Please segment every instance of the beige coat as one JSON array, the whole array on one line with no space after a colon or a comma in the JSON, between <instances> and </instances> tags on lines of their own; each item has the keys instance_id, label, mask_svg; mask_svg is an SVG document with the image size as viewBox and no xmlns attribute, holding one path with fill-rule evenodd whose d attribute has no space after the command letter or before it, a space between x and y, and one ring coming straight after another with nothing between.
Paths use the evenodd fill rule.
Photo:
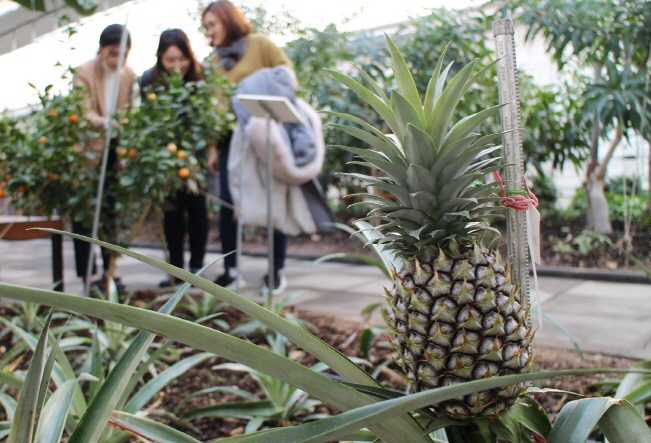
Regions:
<instances>
[{"instance_id":1,"label":"beige coat","mask_svg":"<svg viewBox=\"0 0 651 443\"><path fill-rule=\"evenodd\" d=\"M84 117L91 121L94 127L98 132L103 133L105 129L105 121L107 102L105 95L105 89L104 72L101 58L97 56L76 68L73 83L86 89L85 112ZM121 71L120 85L118 94L117 109L130 107L136 83L136 74L130 66L124 66ZM86 145L78 149L82 152L92 152L96 154L95 159L90 162L89 166L97 165L101 157L100 154L104 147L104 137L91 138Z\"/></svg>"},{"instance_id":2,"label":"beige coat","mask_svg":"<svg viewBox=\"0 0 651 443\"><path fill-rule=\"evenodd\" d=\"M317 176L323 164L325 153L321 120L318 114L303 100L297 98L296 103L303 111L314 131L317 150L315 159L309 164L299 167L295 166L291 149L283 140L279 128L279 123L271 121L270 144L273 154L273 171L272 196L273 224L275 229L288 235L311 234L319 230L301 185ZM230 192L242 223L254 226L267 226L268 207L267 203L266 140L266 119L251 117L245 128L237 127L231 140L228 162L229 186Z\"/></svg>"}]
</instances>

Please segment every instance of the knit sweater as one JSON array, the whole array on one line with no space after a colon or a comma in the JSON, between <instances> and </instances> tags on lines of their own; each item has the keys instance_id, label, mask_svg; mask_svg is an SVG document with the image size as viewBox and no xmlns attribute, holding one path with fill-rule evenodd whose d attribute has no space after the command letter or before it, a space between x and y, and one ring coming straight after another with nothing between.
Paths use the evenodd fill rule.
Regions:
<instances>
[{"instance_id":1,"label":"knit sweater","mask_svg":"<svg viewBox=\"0 0 651 443\"><path fill-rule=\"evenodd\" d=\"M263 68L269 68L284 64L288 66L293 70L293 66L291 61L287 56L284 51L275 44L267 37L261 34L250 34L247 36L246 49L244 55L231 69L227 71L220 66L221 62L219 57L214 51L210 58L210 62L217 66L217 72L225 77L231 82L236 84L249 75Z\"/></svg>"}]
</instances>

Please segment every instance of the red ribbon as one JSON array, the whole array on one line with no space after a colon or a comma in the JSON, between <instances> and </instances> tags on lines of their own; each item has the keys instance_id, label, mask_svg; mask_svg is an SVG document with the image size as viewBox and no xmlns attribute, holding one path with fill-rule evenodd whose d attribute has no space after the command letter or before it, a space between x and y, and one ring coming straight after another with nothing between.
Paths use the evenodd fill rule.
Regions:
<instances>
[{"instance_id":1,"label":"red ribbon","mask_svg":"<svg viewBox=\"0 0 651 443\"><path fill-rule=\"evenodd\" d=\"M497 171L492 172L502 191L502 198L501 203L503 206L512 208L518 210L527 210L530 204L537 208L539 202L537 197L535 195L529 188L526 182L526 173L524 179L524 185L529 198L521 194L513 193L509 195L504 185L500 173Z\"/></svg>"}]
</instances>

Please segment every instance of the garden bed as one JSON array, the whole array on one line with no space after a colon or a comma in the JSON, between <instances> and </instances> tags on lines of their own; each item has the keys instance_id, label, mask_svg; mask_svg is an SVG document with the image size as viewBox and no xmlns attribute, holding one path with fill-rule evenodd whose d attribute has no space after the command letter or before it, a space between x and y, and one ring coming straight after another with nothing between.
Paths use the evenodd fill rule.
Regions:
<instances>
[{"instance_id":1,"label":"garden bed","mask_svg":"<svg viewBox=\"0 0 651 443\"><path fill-rule=\"evenodd\" d=\"M160 393L155 405L166 410L173 410L181 399L200 389L217 384L233 386L264 396L260 388L249 376L229 371L215 371L210 367L225 361L218 358L213 358L187 373L174 384ZM349 338L358 330L359 324L319 314L301 311L294 311L300 318L308 320L318 328L317 336L346 355L367 358L375 364L391 358L391 351L381 336L373 341L368 357L361 354L358 340ZM536 371L585 368L628 368L637 360L596 354L584 354L583 359L576 351L534 346ZM540 381L536 385L543 388L550 388L578 393L585 396L611 394L615 392L607 391L595 392L595 385L605 379L621 378L621 375L603 374L578 377L559 377ZM202 432L198 434L183 430L203 441L208 441L242 433L247 421L233 418L201 418L191 422ZM537 399L552 419L567 402L580 397L561 393L536 394ZM183 410L205 406L212 404L239 400L235 396L223 395L213 395L197 398L184 406ZM400 381L401 377L394 363L379 378L385 387L402 390L406 387ZM225 309L226 318L235 324L243 318L236 310ZM317 361L311 356L305 356L300 351L295 353L301 363L311 365ZM314 412L335 414L337 410L324 404ZM301 423L300 415L292 424ZM189 355L195 351L187 349Z\"/></svg>"}]
</instances>

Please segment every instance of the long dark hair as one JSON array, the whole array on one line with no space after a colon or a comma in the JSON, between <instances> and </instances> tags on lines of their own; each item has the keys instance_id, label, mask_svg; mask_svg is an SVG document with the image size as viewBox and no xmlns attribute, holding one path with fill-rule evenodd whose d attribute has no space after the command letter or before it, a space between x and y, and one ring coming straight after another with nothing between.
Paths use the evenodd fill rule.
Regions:
<instances>
[{"instance_id":1,"label":"long dark hair","mask_svg":"<svg viewBox=\"0 0 651 443\"><path fill-rule=\"evenodd\" d=\"M162 80L162 74L167 73L162 62L162 58L169 47L174 46L178 47L185 57L190 60L190 67L184 77L184 82L192 82L197 81L203 78L201 66L197 60L193 52L187 35L180 29L167 29L161 34L157 51L157 61L154 68L153 77L154 84Z\"/></svg>"},{"instance_id":2,"label":"long dark hair","mask_svg":"<svg viewBox=\"0 0 651 443\"><path fill-rule=\"evenodd\" d=\"M225 36L223 41L219 46L229 46L235 41L247 35L253 30L253 26L246 18L243 13L228 0L218 0L209 4L204 10L202 14L202 21L208 11L214 13L225 28Z\"/></svg>"}]
</instances>

